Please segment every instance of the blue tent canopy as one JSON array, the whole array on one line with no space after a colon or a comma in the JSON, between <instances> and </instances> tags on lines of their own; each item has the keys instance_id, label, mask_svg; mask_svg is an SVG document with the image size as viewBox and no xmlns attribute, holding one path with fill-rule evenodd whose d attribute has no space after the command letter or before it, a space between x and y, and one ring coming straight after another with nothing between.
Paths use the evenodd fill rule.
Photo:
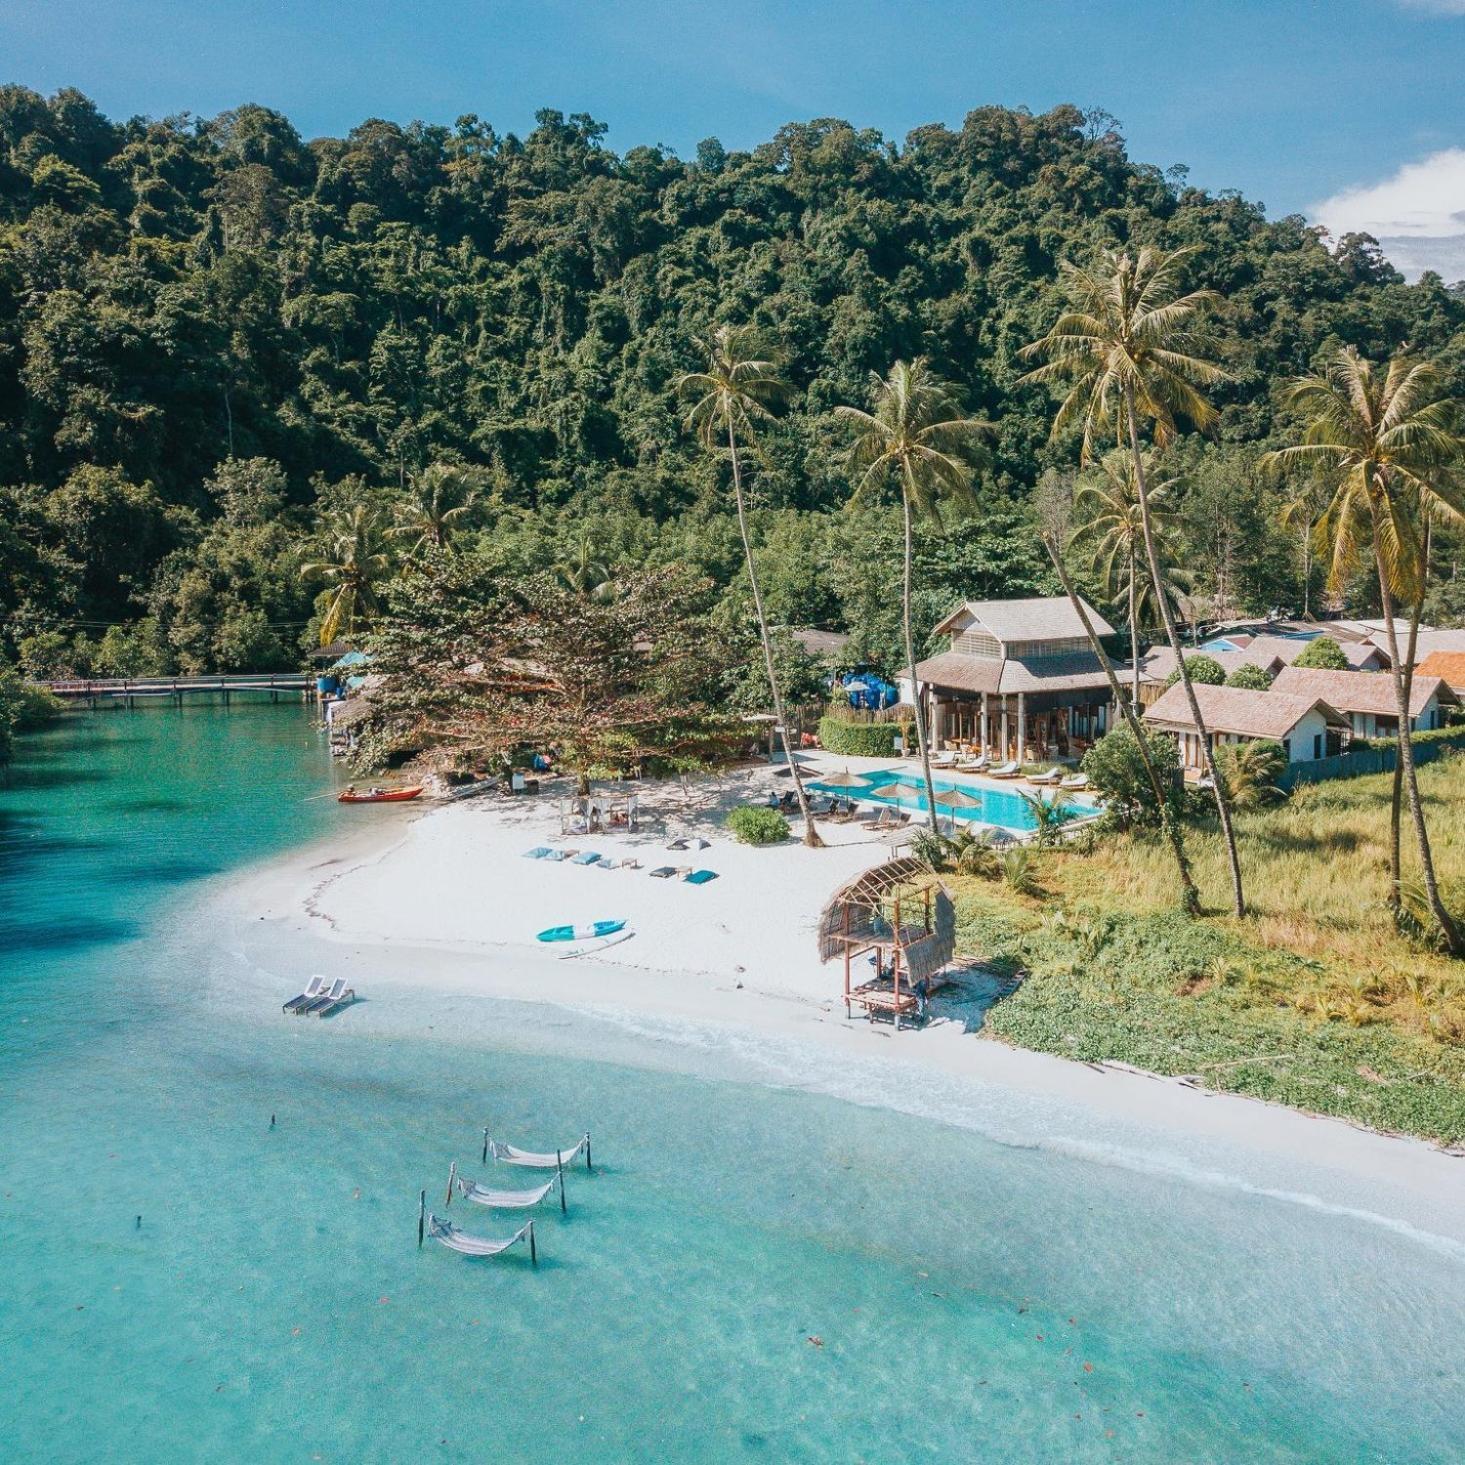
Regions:
<instances>
[{"instance_id":1,"label":"blue tent canopy","mask_svg":"<svg viewBox=\"0 0 1465 1465\"><path fill-rule=\"evenodd\" d=\"M332 665L331 670L337 670L364 665L369 663L371 659L367 654L360 651L353 650L348 652Z\"/></svg>"}]
</instances>

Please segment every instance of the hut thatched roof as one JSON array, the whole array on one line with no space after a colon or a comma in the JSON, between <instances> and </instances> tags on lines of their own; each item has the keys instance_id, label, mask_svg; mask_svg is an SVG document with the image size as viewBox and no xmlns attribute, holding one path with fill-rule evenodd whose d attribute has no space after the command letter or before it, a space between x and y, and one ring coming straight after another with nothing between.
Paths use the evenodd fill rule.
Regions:
<instances>
[{"instance_id":1,"label":"hut thatched roof","mask_svg":"<svg viewBox=\"0 0 1465 1465\"><path fill-rule=\"evenodd\" d=\"M862 873L835 892L822 912L818 942L821 962L843 954L851 937L896 939L901 945L909 972L915 980L933 973L951 962L955 946L955 908L949 893L922 861L913 858L893 859ZM901 933L892 932L882 915L885 902L901 891L918 892L932 889L932 930L914 929L904 920Z\"/></svg>"}]
</instances>

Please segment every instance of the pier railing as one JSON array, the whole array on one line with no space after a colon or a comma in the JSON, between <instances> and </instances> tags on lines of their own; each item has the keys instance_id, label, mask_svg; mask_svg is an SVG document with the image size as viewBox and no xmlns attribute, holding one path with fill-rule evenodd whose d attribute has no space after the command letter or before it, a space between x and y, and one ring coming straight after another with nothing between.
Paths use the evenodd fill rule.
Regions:
<instances>
[{"instance_id":1,"label":"pier railing","mask_svg":"<svg viewBox=\"0 0 1465 1465\"><path fill-rule=\"evenodd\" d=\"M312 675L300 671L225 675L121 678L79 678L50 680L41 684L57 697L95 702L105 699L130 701L137 698L166 697L180 699L192 695L220 695L226 700L236 692L266 692L277 698L281 692L309 693L314 689L315 681Z\"/></svg>"}]
</instances>

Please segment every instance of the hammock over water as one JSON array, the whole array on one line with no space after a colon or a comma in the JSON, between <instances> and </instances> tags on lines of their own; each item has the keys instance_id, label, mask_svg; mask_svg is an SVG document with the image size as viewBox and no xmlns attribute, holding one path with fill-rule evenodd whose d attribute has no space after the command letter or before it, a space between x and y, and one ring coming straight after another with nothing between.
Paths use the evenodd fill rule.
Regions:
<instances>
[{"instance_id":1,"label":"hammock over water","mask_svg":"<svg viewBox=\"0 0 1465 1465\"><path fill-rule=\"evenodd\" d=\"M541 1202L559 1183L558 1175L537 1188L525 1190L495 1190L460 1176L455 1178L458 1192L464 1199L485 1207L497 1209L520 1209L533 1207Z\"/></svg>"},{"instance_id":2,"label":"hammock over water","mask_svg":"<svg viewBox=\"0 0 1465 1465\"><path fill-rule=\"evenodd\" d=\"M556 1169L569 1164L583 1152L585 1156L587 1168L590 1168L590 1136L587 1132L573 1146L568 1146L557 1152L533 1152L520 1149L512 1145L497 1142L490 1138L487 1146L488 1152L497 1161L531 1168Z\"/></svg>"},{"instance_id":3,"label":"hammock over water","mask_svg":"<svg viewBox=\"0 0 1465 1465\"><path fill-rule=\"evenodd\" d=\"M449 1222L429 1213L427 1227L428 1235L450 1249L469 1256L493 1256L501 1254L522 1240L527 1240L531 1253L531 1259L537 1261L533 1236L533 1221L528 1222L508 1239L500 1240L473 1236L463 1232Z\"/></svg>"}]
</instances>

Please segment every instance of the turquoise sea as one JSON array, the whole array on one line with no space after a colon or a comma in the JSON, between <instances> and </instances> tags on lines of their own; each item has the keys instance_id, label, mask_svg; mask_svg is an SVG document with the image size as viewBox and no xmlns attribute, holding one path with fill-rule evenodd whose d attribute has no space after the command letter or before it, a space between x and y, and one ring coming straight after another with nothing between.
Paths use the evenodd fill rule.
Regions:
<instances>
[{"instance_id":1,"label":"turquoise sea","mask_svg":"<svg viewBox=\"0 0 1465 1465\"><path fill-rule=\"evenodd\" d=\"M845 1101L867 1078L808 1055L671 1027L414 990L384 956L363 1003L327 1022L282 1018L278 1005L331 950L293 948L227 914L217 895L244 865L368 818L412 818L410 811L337 809L328 758L305 710L236 704L79 713L24 742L0 800L0 1452L5 1461L903 1461L1459 1461L1465 1433L1465 1250L1447 1240L1310 1200L1307 1174L1247 1179L1204 1152L1187 1165L1136 1165L1133 1137L1033 1101L907 1074L898 1111ZM594 1131L597 1173L571 1175L569 1217L539 1213L540 1266L521 1255L477 1263L415 1241L418 1189L440 1208L449 1159L476 1176L481 1126L533 1147ZM452 1215L482 1234L507 1234L509 1225L454 1204Z\"/></svg>"}]
</instances>

